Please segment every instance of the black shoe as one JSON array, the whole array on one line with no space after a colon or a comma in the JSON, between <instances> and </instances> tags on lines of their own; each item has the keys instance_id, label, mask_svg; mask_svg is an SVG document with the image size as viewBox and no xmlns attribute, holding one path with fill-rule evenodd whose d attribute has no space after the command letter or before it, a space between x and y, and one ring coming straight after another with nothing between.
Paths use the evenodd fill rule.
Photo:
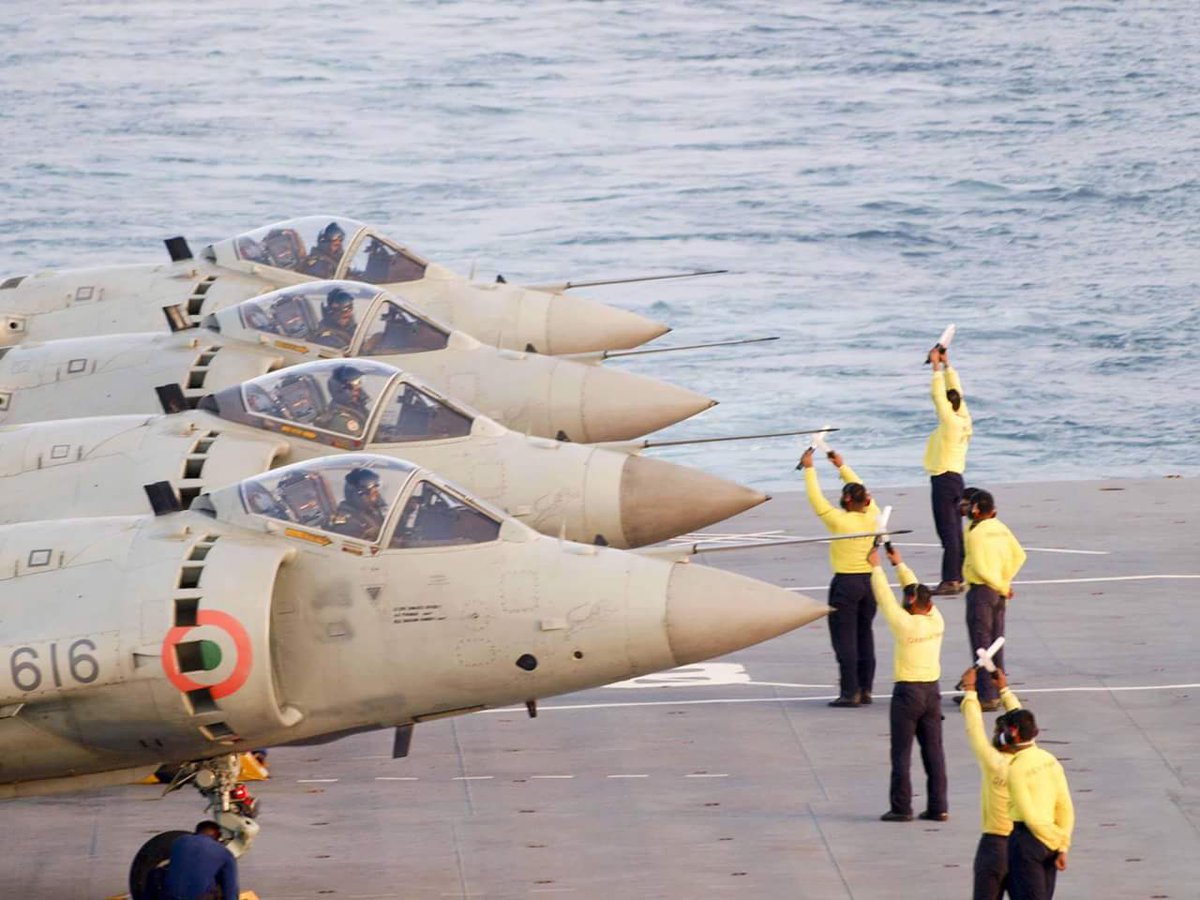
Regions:
<instances>
[{"instance_id":1,"label":"black shoe","mask_svg":"<svg viewBox=\"0 0 1200 900\"><path fill-rule=\"evenodd\" d=\"M862 691L859 698L860 705L871 705L873 702L872 694L867 691Z\"/></svg>"},{"instance_id":2,"label":"black shoe","mask_svg":"<svg viewBox=\"0 0 1200 900\"><path fill-rule=\"evenodd\" d=\"M910 814L900 813L888 810L889 811L880 816L880 820L886 822L911 822L914 817Z\"/></svg>"},{"instance_id":3,"label":"black shoe","mask_svg":"<svg viewBox=\"0 0 1200 900\"><path fill-rule=\"evenodd\" d=\"M927 810L918 814L918 818L923 820L941 822L948 821L948 812L934 813Z\"/></svg>"},{"instance_id":4,"label":"black shoe","mask_svg":"<svg viewBox=\"0 0 1200 900\"><path fill-rule=\"evenodd\" d=\"M851 696L840 696L826 705L837 708L852 708L860 706L860 695L856 694Z\"/></svg>"},{"instance_id":5,"label":"black shoe","mask_svg":"<svg viewBox=\"0 0 1200 900\"><path fill-rule=\"evenodd\" d=\"M953 595L963 593L964 589L963 583L958 581L942 581L930 593L934 595Z\"/></svg>"}]
</instances>

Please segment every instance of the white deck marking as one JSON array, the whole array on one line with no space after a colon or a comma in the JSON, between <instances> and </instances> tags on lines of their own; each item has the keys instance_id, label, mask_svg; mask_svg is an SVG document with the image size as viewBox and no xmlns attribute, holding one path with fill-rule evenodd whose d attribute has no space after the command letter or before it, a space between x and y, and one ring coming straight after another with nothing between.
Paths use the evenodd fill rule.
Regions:
<instances>
[{"instance_id":1,"label":"white deck marking","mask_svg":"<svg viewBox=\"0 0 1200 900\"><path fill-rule=\"evenodd\" d=\"M1022 545L1025 551L1087 555L1110 555L1111 551L1081 549L1033 547ZM941 548L941 543L906 542L895 541L894 544L904 547L914 547Z\"/></svg>"},{"instance_id":2,"label":"white deck marking","mask_svg":"<svg viewBox=\"0 0 1200 900\"><path fill-rule=\"evenodd\" d=\"M495 776L490 775L482 775L478 776L456 776L452 778L452 780L459 781L492 780Z\"/></svg>"},{"instance_id":3,"label":"white deck marking","mask_svg":"<svg viewBox=\"0 0 1200 900\"><path fill-rule=\"evenodd\" d=\"M416 781L420 778L413 776L377 776L374 780L385 781Z\"/></svg>"},{"instance_id":4,"label":"white deck marking","mask_svg":"<svg viewBox=\"0 0 1200 900\"><path fill-rule=\"evenodd\" d=\"M311 779L298 779L296 783L335 783L340 779L336 778L315 778Z\"/></svg>"},{"instance_id":5,"label":"white deck marking","mask_svg":"<svg viewBox=\"0 0 1200 900\"><path fill-rule=\"evenodd\" d=\"M727 773L690 773L683 776L687 778L722 778L729 777Z\"/></svg>"},{"instance_id":6,"label":"white deck marking","mask_svg":"<svg viewBox=\"0 0 1200 900\"><path fill-rule=\"evenodd\" d=\"M836 693L808 696L764 697L736 697L678 700L612 702L582 704L568 704L540 706L538 710L569 711L647 707L760 703L768 704L827 701L836 698ZM1200 683L1177 683L1160 685L1065 686L1050 688L1019 688L1018 694L1033 693L1110 692L1178 690L1200 688ZM513 713L516 707L483 710L480 714ZM624 777L649 777L645 775L608 775L609 778ZM887 699L891 694L875 694L877 700ZM947 689L943 696L952 696L955 692Z\"/></svg>"},{"instance_id":7,"label":"white deck marking","mask_svg":"<svg viewBox=\"0 0 1200 900\"><path fill-rule=\"evenodd\" d=\"M736 663L711 662L684 666L606 685L603 687L624 689L637 688L706 686L750 683L751 679L742 665Z\"/></svg>"},{"instance_id":8,"label":"white deck marking","mask_svg":"<svg viewBox=\"0 0 1200 900\"><path fill-rule=\"evenodd\" d=\"M574 775L554 774L556 775L532 775L528 777L531 779L537 779L550 780L563 779L563 780L576 778Z\"/></svg>"},{"instance_id":9,"label":"white deck marking","mask_svg":"<svg viewBox=\"0 0 1200 900\"><path fill-rule=\"evenodd\" d=\"M1012 585L1066 584L1075 583L1094 583L1151 580L1193 580L1200 579L1200 574L1144 574L1142 575L1103 576L1057 579L1045 579L1013 580ZM787 587L787 591L814 591L828 588L828 583L818 585ZM892 588L898 588L899 584L891 583Z\"/></svg>"}]
</instances>

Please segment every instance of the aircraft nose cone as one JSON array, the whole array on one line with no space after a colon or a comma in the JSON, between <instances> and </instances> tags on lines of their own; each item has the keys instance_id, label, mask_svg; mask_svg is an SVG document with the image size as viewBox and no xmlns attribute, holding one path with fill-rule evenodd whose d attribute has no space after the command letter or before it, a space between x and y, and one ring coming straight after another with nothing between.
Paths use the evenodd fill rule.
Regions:
<instances>
[{"instance_id":1,"label":"aircraft nose cone","mask_svg":"<svg viewBox=\"0 0 1200 900\"><path fill-rule=\"evenodd\" d=\"M596 365L589 367L583 386L582 422L586 431L580 442L596 442L628 440L648 434L688 418L715 405L716 401L687 389L641 375Z\"/></svg>"},{"instance_id":2,"label":"aircraft nose cone","mask_svg":"<svg viewBox=\"0 0 1200 900\"><path fill-rule=\"evenodd\" d=\"M620 513L622 530L630 547L644 546L689 532L740 513L767 500L767 495L701 471L656 459L630 456L623 465L620 486Z\"/></svg>"},{"instance_id":3,"label":"aircraft nose cone","mask_svg":"<svg viewBox=\"0 0 1200 900\"><path fill-rule=\"evenodd\" d=\"M825 605L811 598L750 578L696 564L676 564L668 581L666 613L667 637L676 665L684 665L716 657L767 640L824 616L829 611Z\"/></svg>"},{"instance_id":4,"label":"aircraft nose cone","mask_svg":"<svg viewBox=\"0 0 1200 900\"><path fill-rule=\"evenodd\" d=\"M636 347L670 331L667 325L632 312L573 295L566 297L556 297L550 307L547 323L547 336L548 346L544 352L557 355Z\"/></svg>"}]
</instances>

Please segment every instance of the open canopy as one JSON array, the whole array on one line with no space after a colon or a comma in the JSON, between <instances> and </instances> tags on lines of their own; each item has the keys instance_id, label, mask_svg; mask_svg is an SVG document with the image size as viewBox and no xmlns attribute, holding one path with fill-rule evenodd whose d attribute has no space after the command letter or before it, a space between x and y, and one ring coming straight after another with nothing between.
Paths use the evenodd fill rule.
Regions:
<instances>
[{"instance_id":1,"label":"open canopy","mask_svg":"<svg viewBox=\"0 0 1200 900\"><path fill-rule=\"evenodd\" d=\"M345 449L360 449L366 445L389 445L421 441L437 441L465 437L471 433L473 414L444 400L426 386L410 383L402 372L390 365L369 360L319 360L273 372L202 398L199 407L229 421Z\"/></svg>"},{"instance_id":2,"label":"open canopy","mask_svg":"<svg viewBox=\"0 0 1200 900\"><path fill-rule=\"evenodd\" d=\"M372 228L351 218L331 216L309 216L274 223L211 245L206 252L210 259L228 268L261 274L270 269L321 279L345 278L376 284L392 284L421 280L424 276L428 263Z\"/></svg>"}]
</instances>

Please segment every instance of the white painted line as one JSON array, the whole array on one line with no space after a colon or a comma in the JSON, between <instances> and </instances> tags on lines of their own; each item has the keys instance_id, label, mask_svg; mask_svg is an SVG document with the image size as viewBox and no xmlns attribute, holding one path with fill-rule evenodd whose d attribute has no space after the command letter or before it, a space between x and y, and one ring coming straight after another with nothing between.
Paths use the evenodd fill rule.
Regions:
<instances>
[{"instance_id":1,"label":"white painted line","mask_svg":"<svg viewBox=\"0 0 1200 900\"><path fill-rule=\"evenodd\" d=\"M637 779L648 778L649 774L610 774L605 776L606 778L615 779ZM626 705L624 704L616 704L619 705ZM641 705L639 704L631 704L634 705Z\"/></svg>"},{"instance_id":2,"label":"white painted line","mask_svg":"<svg viewBox=\"0 0 1200 900\"><path fill-rule=\"evenodd\" d=\"M457 776L452 778L452 780L459 781L490 780L491 780L496 776L486 775L481 776Z\"/></svg>"},{"instance_id":3,"label":"white painted line","mask_svg":"<svg viewBox=\"0 0 1200 900\"><path fill-rule=\"evenodd\" d=\"M1200 579L1200 574L1151 574L1143 575L1095 577L1034 580L1013 581L1014 585L1029 584L1055 584L1132 581L1145 580L1178 580Z\"/></svg>"},{"instance_id":4,"label":"white painted line","mask_svg":"<svg viewBox=\"0 0 1200 900\"><path fill-rule=\"evenodd\" d=\"M409 776L377 776L374 780L385 781L418 781L419 777Z\"/></svg>"},{"instance_id":5,"label":"white painted line","mask_svg":"<svg viewBox=\"0 0 1200 900\"><path fill-rule=\"evenodd\" d=\"M611 702L588 704L570 704L539 706L539 710L558 711L572 711L602 709L672 707L699 705L712 705L758 703L769 704L826 701L837 698L835 693L809 696L717 698L689 700ZM1110 692L1137 691L1156 691L1200 688L1200 682L1157 685L1095 686L1066 686L1054 688L1019 688L1016 692L1020 695L1026 693ZM483 710L480 714L513 713L517 708L509 708ZM649 775L608 775L609 778L645 777ZM891 695L875 694L877 700L887 699ZM943 695L950 696L956 692L947 689Z\"/></svg>"},{"instance_id":6,"label":"white painted line","mask_svg":"<svg viewBox=\"0 0 1200 900\"><path fill-rule=\"evenodd\" d=\"M683 776L687 778L722 778L729 777L727 773L690 773Z\"/></svg>"},{"instance_id":7,"label":"white painted line","mask_svg":"<svg viewBox=\"0 0 1200 900\"><path fill-rule=\"evenodd\" d=\"M818 684L792 683L763 682L759 681L750 681L749 684L757 686L765 686L794 688L827 689L831 687L828 683Z\"/></svg>"},{"instance_id":8,"label":"white painted line","mask_svg":"<svg viewBox=\"0 0 1200 900\"><path fill-rule=\"evenodd\" d=\"M1057 579L1025 580L1013 580L1012 585L1068 584L1075 583L1092 583L1115 582L1149 580L1193 580L1200 579L1200 574L1146 574L1142 575L1104 576ZM807 586L787 587L787 591L811 591L827 589L829 584ZM892 588L898 588L899 584L892 584Z\"/></svg>"},{"instance_id":9,"label":"white painted line","mask_svg":"<svg viewBox=\"0 0 1200 900\"><path fill-rule=\"evenodd\" d=\"M1024 551L1073 554L1086 555L1110 555L1111 551L1059 548L1050 548L1023 546ZM939 543L906 542L895 541L894 544L904 547L921 547L936 548L940 549L943 546Z\"/></svg>"},{"instance_id":10,"label":"white painted line","mask_svg":"<svg viewBox=\"0 0 1200 900\"><path fill-rule=\"evenodd\" d=\"M335 783L340 779L336 778L318 778L314 779L298 779L296 783Z\"/></svg>"},{"instance_id":11,"label":"white painted line","mask_svg":"<svg viewBox=\"0 0 1200 900\"><path fill-rule=\"evenodd\" d=\"M564 780L569 779L573 779L575 775L565 775L559 774L557 775L534 775L528 776L532 779L555 780L560 779Z\"/></svg>"}]
</instances>

